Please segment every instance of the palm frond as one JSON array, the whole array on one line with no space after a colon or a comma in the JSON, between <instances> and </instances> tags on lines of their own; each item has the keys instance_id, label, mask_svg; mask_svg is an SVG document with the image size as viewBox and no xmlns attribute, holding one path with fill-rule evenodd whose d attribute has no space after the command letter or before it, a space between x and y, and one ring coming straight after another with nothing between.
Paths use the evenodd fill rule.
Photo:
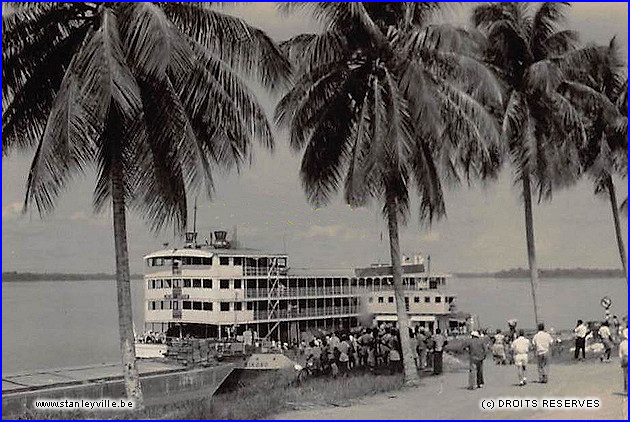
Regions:
<instances>
[{"instance_id":1,"label":"palm frond","mask_svg":"<svg viewBox=\"0 0 630 422\"><path fill-rule=\"evenodd\" d=\"M10 98L3 98L2 130L3 134L2 146L3 156L10 154L15 149L22 149L35 146L40 139L44 131L48 117L54 102L56 93L59 91L64 75L75 52L82 45L88 30L88 27L81 27L63 40L45 55L30 71L27 79L22 80L20 76L7 75L2 81L12 87L2 91ZM3 68L3 72L10 72L10 64Z\"/></svg>"},{"instance_id":2,"label":"palm frond","mask_svg":"<svg viewBox=\"0 0 630 422\"><path fill-rule=\"evenodd\" d=\"M275 113L276 122L282 127L290 127L290 146L295 150L301 150L313 128L318 123L318 119L330 100L339 94L348 76L347 70L344 64L336 63L322 66L305 75L285 97L278 103Z\"/></svg>"},{"instance_id":3,"label":"palm frond","mask_svg":"<svg viewBox=\"0 0 630 422\"><path fill-rule=\"evenodd\" d=\"M548 57L548 51L544 48L547 40L551 37L558 31L558 25L564 22L566 8L570 7L570 3L566 2L544 2L535 13L533 18L531 32L530 47L537 61Z\"/></svg>"},{"instance_id":4,"label":"palm frond","mask_svg":"<svg viewBox=\"0 0 630 422\"><path fill-rule=\"evenodd\" d=\"M291 65L274 42L262 31L249 25L243 20L213 10L206 6L182 3L161 3L160 5L166 15L179 30L200 45L208 49L211 53L225 61L232 68L246 75L255 79L269 89L280 89L286 86L291 75Z\"/></svg>"}]
</instances>

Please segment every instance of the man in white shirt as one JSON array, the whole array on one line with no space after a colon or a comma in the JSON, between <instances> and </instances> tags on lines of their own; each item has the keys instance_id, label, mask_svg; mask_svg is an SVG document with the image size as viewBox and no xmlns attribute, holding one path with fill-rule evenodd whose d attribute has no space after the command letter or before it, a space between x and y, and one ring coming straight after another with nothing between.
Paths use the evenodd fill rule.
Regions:
<instances>
[{"instance_id":1,"label":"man in white shirt","mask_svg":"<svg viewBox=\"0 0 630 422\"><path fill-rule=\"evenodd\" d=\"M525 338L523 329L519 329L518 333L518 337L511 343L511 348L514 353L514 360L517 367L519 379L519 385L523 387L526 383L526 368L528 361L528 354L531 344L529 340Z\"/></svg>"},{"instance_id":2,"label":"man in white shirt","mask_svg":"<svg viewBox=\"0 0 630 422\"><path fill-rule=\"evenodd\" d=\"M619 346L619 355L621 363L620 362L624 383L624 392L628 393L627 392L627 387L628 365L628 332L627 328L623 330L622 335L623 340Z\"/></svg>"},{"instance_id":3,"label":"man in white shirt","mask_svg":"<svg viewBox=\"0 0 630 422\"><path fill-rule=\"evenodd\" d=\"M549 361L551 353L551 348L554 342L553 337L545 331L544 323L538 323L538 333L532 338L532 343L536 350L537 362L539 378L539 382L544 383L548 383Z\"/></svg>"},{"instance_id":4,"label":"man in white shirt","mask_svg":"<svg viewBox=\"0 0 630 422\"><path fill-rule=\"evenodd\" d=\"M574 330L575 340L575 346L574 359L579 359L579 355L580 349L582 352L582 359L585 359L585 351L586 337L588 333L588 329L581 319L577 321L577 325Z\"/></svg>"}]
</instances>

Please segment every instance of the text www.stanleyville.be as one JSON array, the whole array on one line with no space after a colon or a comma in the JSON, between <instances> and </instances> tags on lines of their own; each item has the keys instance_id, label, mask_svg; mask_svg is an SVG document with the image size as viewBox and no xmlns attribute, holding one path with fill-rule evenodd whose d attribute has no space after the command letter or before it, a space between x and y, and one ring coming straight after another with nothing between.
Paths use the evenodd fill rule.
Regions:
<instances>
[{"instance_id":1,"label":"text www.stanleyville.be","mask_svg":"<svg viewBox=\"0 0 630 422\"><path fill-rule=\"evenodd\" d=\"M597 409L601 407L601 400L597 398L571 398L567 397L533 398L522 398L490 398L480 400L480 408L485 411L508 410L543 409L563 409L567 410L580 409Z\"/></svg>"},{"instance_id":2,"label":"text www.stanleyville.be","mask_svg":"<svg viewBox=\"0 0 630 422\"><path fill-rule=\"evenodd\" d=\"M44 410L63 410L70 409L93 410L129 410L134 408L134 402L126 399L105 399L94 400L86 399L43 399L34 401L33 406L35 409Z\"/></svg>"}]
</instances>

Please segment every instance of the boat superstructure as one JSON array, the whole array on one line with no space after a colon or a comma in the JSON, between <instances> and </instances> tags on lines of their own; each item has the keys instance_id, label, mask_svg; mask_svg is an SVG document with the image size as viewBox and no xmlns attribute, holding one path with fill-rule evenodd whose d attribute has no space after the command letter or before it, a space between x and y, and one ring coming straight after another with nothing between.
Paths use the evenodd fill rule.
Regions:
<instances>
[{"instance_id":1,"label":"boat superstructure","mask_svg":"<svg viewBox=\"0 0 630 422\"><path fill-rule=\"evenodd\" d=\"M237 336L249 328L261 338L296 342L302 332L318 329L328 330L354 327L368 320L395 322L397 318L390 266L373 266L351 270L296 270L290 268L287 254L267 253L251 249L237 248L228 240L226 231L215 231L203 245L196 242L197 233L186 233L186 245L182 248L158 250L145 256L145 330L165 333L169 336L185 336L223 338ZM405 303L412 324L447 329L454 310L454 296L446 290L447 275L426 272L423 260L417 256L403 259L403 282L405 290Z\"/></svg>"}]
</instances>

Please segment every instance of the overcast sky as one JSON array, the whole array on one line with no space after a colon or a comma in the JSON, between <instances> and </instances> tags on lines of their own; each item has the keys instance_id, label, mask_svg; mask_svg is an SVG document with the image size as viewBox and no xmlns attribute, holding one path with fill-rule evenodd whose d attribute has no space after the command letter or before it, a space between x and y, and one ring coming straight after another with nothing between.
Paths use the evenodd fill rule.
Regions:
<instances>
[{"instance_id":1,"label":"overcast sky","mask_svg":"<svg viewBox=\"0 0 630 422\"><path fill-rule=\"evenodd\" d=\"M256 154L253 165L242 172L217 178L216 195L212 202L199 195L198 231L238 226L239 240L247 246L277 252L288 251L292 267L341 268L386 261L389 256L386 225L377 207L351 210L339 198L328 207L315 210L307 204L299 182L299 157L289 151L285 134L278 134L276 151L272 154L263 151ZM78 178L59 199L56 213L42 220L35 212L24 216L20 215L28 169L32 154L18 154L2 160L2 271L73 272L113 272L115 268L111 212L94 216L91 207L94 178L91 174ZM447 192L447 218L429 229L421 227L415 213L401 233L402 251L407 254L419 252L432 255L432 268L441 271L488 271L527 266L523 213L518 188L513 185L510 169L506 169L498 181L488 186L461 187ZM618 268L619 264L609 202L593 196L591 182L583 181L570 189L554 193L553 202L537 205L534 213L538 262L541 267L581 267ZM624 52L627 52L627 3L574 3L567 25L580 31L584 41L604 43L616 35ZM227 9L266 31L278 41L299 33L316 30L316 25L305 16L291 17L278 16L272 3L248 3ZM128 235L132 272L142 272L142 256L159 247L164 242L173 242L172 229L154 236L138 216L130 215L128 219ZM465 24L470 5L465 5L453 12L453 19ZM626 180L617 183L619 200L627 196ZM261 98L269 113L276 99ZM623 232L627 233L627 220L623 218Z\"/></svg>"}]
</instances>

